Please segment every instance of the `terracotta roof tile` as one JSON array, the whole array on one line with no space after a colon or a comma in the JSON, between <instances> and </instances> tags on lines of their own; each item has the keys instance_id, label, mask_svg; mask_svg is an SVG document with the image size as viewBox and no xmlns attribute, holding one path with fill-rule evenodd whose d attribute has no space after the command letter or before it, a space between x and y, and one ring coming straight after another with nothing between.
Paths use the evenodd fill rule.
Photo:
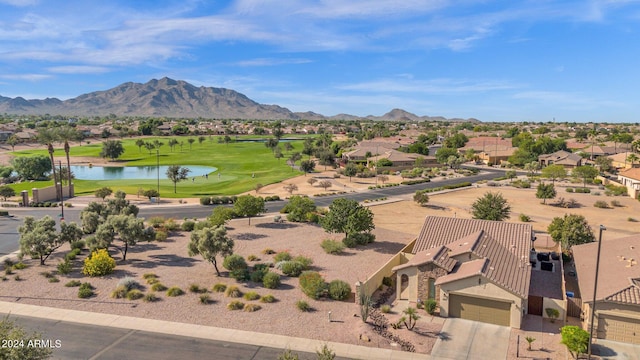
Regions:
<instances>
[{"instance_id":1,"label":"terracotta roof tile","mask_svg":"<svg viewBox=\"0 0 640 360\"><path fill-rule=\"evenodd\" d=\"M481 220L428 216L414 246L413 253L436 247L459 243L476 237L477 242L471 250L475 254L489 261L486 270L487 278L511 292L523 297L528 295L531 272L528 260L529 253L531 246L532 230L531 225Z\"/></svg>"},{"instance_id":2,"label":"terracotta roof tile","mask_svg":"<svg viewBox=\"0 0 640 360\"><path fill-rule=\"evenodd\" d=\"M448 250L445 246L439 246L441 247L425 250L418 253L411 259L407 263L393 267L392 271L395 271L414 266L419 266L424 265L429 263L433 263L449 272L453 269L457 262L449 257Z\"/></svg>"},{"instance_id":3,"label":"terracotta roof tile","mask_svg":"<svg viewBox=\"0 0 640 360\"><path fill-rule=\"evenodd\" d=\"M471 277L478 275L485 275L486 267L489 261L488 259L478 259L462 263L456 271L444 276L438 277L434 285L439 285Z\"/></svg>"},{"instance_id":4,"label":"terracotta roof tile","mask_svg":"<svg viewBox=\"0 0 640 360\"><path fill-rule=\"evenodd\" d=\"M631 285L626 288L618 292L613 294L606 297L605 300L615 302L627 304L640 305L640 290L636 285Z\"/></svg>"}]
</instances>

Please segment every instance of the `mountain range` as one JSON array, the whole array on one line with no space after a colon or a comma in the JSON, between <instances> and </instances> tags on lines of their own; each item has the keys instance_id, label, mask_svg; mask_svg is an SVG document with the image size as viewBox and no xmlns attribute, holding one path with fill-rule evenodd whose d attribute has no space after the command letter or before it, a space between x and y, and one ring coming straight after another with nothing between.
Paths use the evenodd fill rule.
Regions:
<instances>
[{"instance_id":1,"label":"mountain range","mask_svg":"<svg viewBox=\"0 0 640 360\"><path fill-rule=\"evenodd\" d=\"M158 80L154 79L144 84L128 82L108 90L92 92L64 101L54 98L28 100L21 97L12 98L0 96L0 113L27 115L42 115L47 114L69 116L106 116L110 114L121 116L138 116L184 118L233 119L252 119L267 120L278 119L301 120L356 120L360 119L400 121L467 121L480 122L475 119L447 119L442 117L419 116L400 109L394 109L384 115L361 117L345 114L327 116L311 112L293 112L281 106L260 104L240 93L230 89L210 87L197 87L184 81L165 78Z\"/></svg>"}]
</instances>

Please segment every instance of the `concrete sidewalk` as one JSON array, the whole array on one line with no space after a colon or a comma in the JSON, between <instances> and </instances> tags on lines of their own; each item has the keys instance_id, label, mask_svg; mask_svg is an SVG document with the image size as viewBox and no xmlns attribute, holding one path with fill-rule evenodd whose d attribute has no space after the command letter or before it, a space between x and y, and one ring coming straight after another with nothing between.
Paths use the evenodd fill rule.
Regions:
<instances>
[{"instance_id":1,"label":"concrete sidewalk","mask_svg":"<svg viewBox=\"0 0 640 360\"><path fill-rule=\"evenodd\" d=\"M411 360L432 359L429 355L374 348L341 343L332 342L239 330L157 320L73 310L54 308L0 301L0 313L49 319L70 322L166 334L246 344L284 349L288 348L294 351L301 351L314 353L326 343L335 352L337 356L356 359L385 360Z\"/></svg>"}]
</instances>

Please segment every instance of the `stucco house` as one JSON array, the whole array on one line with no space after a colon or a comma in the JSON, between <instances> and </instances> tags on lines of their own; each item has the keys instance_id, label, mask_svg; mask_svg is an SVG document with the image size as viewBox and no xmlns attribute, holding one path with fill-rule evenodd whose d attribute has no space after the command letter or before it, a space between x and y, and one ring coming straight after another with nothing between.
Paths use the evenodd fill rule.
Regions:
<instances>
[{"instance_id":1,"label":"stucco house","mask_svg":"<svg viewBox=\"0 0 640 360\"><path fill-rule=\"evenodd\" d=\"M391 269L396 273L397 301L417 302L432 299L437 300L440 316L462 318L518 328L520 328L523 316L527 313L527 305L531 276L531 268L529 257L532 246L533 233L531 225L492 221L431 216L428 215L410 253L404 254L407 261Z\"/></svg>"},{"instance_id":2,"label":"stucco house","mask_svg":"<svg viewBox=\"0 0 640 360\"><path fill-rule=\"evenodd\" d=\"M597 338L636 344L640 344L640 266L638 262L640 258L640 234L612 240L604 240L601 247L601 253L597 286L594 325L594 334ZM583 327L589 330L595 282L595 273L598 242L593 242L572 247L576 271L580 292L583 296Z\"/></svg>"},{"instance_id":3,"label":"stucco house","mask_svg":"<svg viewBox=\"0 0 640 360\"><path fill-rule=\"evenodd\" d=\"M619 172L618 177L620 183L627 187L629 196L633 198L638 198L640 195L640 168L632 168Z\"/></svg>"},{"instance_id":4,"label":"stucco house","mask_svg":"<svg viewBox=\"0 0 640 360\"><path fill-rule=\"evenodd\" d=\"M580 155L569 152L562 150L560 150L550 154L543 154L538 156L538 161L541 167L552 165L561 165L567 169L571 169L583 165L583 160Z\"/></svg>"}]
</instances>

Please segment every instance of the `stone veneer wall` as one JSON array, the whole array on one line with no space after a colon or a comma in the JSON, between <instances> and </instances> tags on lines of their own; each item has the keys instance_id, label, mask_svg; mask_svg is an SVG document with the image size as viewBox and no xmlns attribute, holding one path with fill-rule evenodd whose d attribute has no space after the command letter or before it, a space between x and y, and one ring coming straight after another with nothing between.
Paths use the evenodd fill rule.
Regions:
<instances>
[{"instance_id":1,"label":"stone veneer wall","mask_svg":"<svg viewBox=\"0 0 640 360\"><path fill-rule=\"evenodd\" d=\"M442 276L447 275L447 271L433 264L427 264L418 267L418 300L427 300L428 296L428 279L431 278L436 279ZM436 286L436 290L435 299L438 304L440 303L440 286Z\"/></svg>"}]
</instances>

